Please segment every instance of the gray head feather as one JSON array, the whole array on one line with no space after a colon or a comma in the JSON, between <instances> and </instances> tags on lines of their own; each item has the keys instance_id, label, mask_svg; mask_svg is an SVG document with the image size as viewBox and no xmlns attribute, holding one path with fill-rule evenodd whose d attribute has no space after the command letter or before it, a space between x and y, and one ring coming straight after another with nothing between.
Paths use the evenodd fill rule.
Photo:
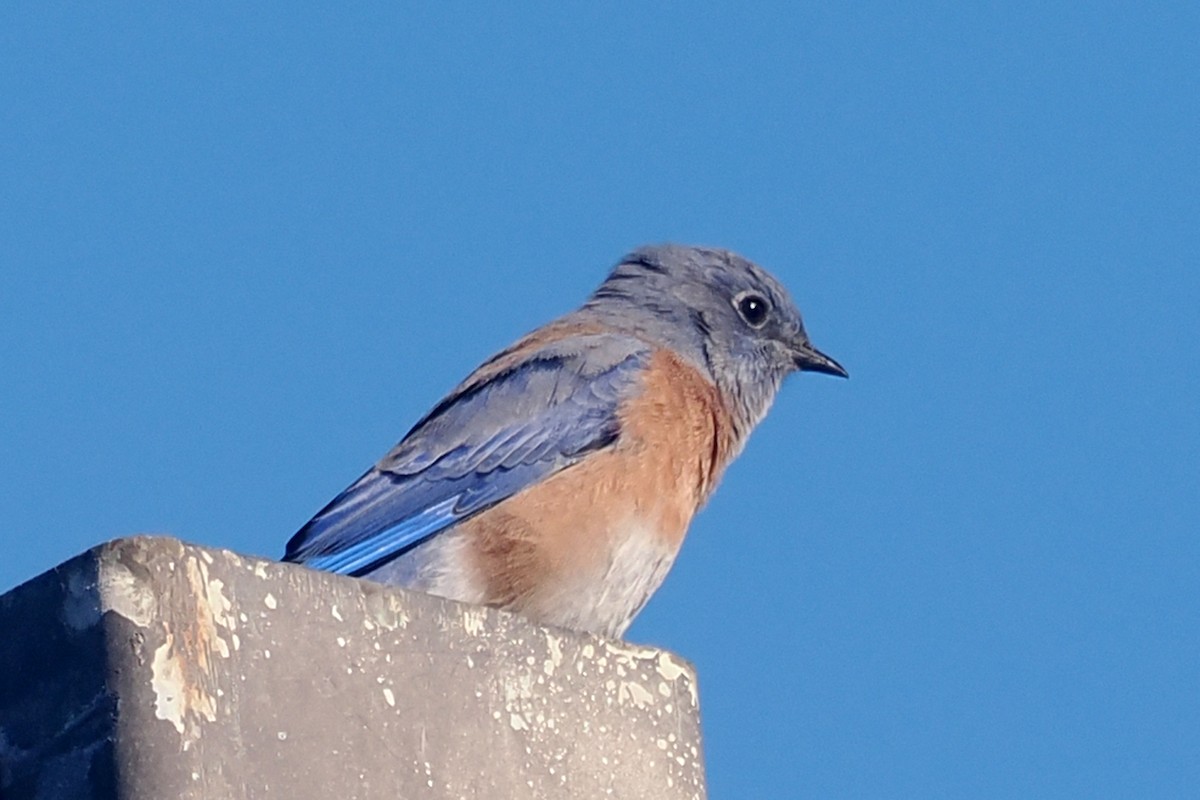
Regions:
<instances>
[{"instance_id":1,"label":"gray head feather","mask_svg":"<svg viewBox=\"0 0 1200 800\"><path fill-rule=\"evenodd\" d=\"M679 353L709 377L720 390L744 433L756 424L767 411L784 377L797 370L819 371L846 377L845 369L810 345L800 314L785 288L769 273L743 257L724 250L667 244L640 248L624 258L577 313L578 319L594 319Z\"/></svg>"}]
</instances>

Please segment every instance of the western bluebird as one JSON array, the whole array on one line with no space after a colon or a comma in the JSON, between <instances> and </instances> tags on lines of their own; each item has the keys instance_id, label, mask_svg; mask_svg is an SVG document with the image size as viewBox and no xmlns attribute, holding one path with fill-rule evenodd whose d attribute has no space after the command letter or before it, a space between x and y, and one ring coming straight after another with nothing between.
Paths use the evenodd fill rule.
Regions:
<instances>
[{"instance_id":1,"label":"western bluebird","mask_svg":"<svg viewBox=\"0 0 1200 800\"><path fill-rule=\"evenodd\" d=\"M483 364L418 422L386 456L323 509L288 541L284 559L319 569L366 578L468 602L506 608L548 624L619 637L660 584L676 556L689 523L769 407L785 375L800 369L847 377L845 369L811 345L799 313L781 284L757 265L728 251L665 244L638 250L623 259L582 307L532 332Z\"/></svg>"}]
</instances>

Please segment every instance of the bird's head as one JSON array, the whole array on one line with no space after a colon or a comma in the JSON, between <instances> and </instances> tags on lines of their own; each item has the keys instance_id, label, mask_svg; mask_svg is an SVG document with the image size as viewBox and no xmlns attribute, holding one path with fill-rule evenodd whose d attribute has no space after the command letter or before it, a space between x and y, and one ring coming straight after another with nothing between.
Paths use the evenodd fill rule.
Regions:
<instances>
[{"instance_id":1,"label":"bird's head","mask_svg":"<svg viewBox=\"0 0 1200 800\"><path fill-rule=\"evenodd\" d=\"M786 290L772 275L748 260L725 250L675 245L659 245L637 249L622 260L584 306L584 311L601 314L610 324L616 324L682 354L706 373L751 427L765 414L784 377L795 371L814 371L848 378L846 369L811 345L798 310Z\"/></svg>"}]
</instances>

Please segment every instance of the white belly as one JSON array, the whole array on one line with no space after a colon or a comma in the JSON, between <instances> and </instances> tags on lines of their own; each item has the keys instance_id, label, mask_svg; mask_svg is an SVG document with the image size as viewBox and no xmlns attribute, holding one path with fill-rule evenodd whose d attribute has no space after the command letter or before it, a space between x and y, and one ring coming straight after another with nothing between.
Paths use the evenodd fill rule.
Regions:
<instances>
[{"instance_id":1,"label":"white belly","mask_svg":"<svg viewBox=\"0 0 1200 800\"><path fill-rule=\"evenodd\" d=\"M679 549L672 546L649 525L638 521L621 525L606 537L611 544L594 562L584 567L577 565L566 574L549 575L528 594L518 598L510 609L542 623L618 637L628 628L632 620L663 581ZM465 530L450 529L371 574L371 579L474 604L487 604L487 584L478 573L470 558L471 542Z\"/></svg>"},{"instance_id":2,"label":"white belly","mask_svg":"<svg viewBox=\"0 0 1200 800\"><path fill-rule=\"evenodd\" d=\"M531 605L536 607L535 616L542 621L569 628L587 630L614 637L622 635L637 614L661 584L673 563L678 549L670 546L652 528L640 523L633 523L616 532L605 562L563 584L548 591L546 597L538 597Z\"/></svg>"}]
</instances>

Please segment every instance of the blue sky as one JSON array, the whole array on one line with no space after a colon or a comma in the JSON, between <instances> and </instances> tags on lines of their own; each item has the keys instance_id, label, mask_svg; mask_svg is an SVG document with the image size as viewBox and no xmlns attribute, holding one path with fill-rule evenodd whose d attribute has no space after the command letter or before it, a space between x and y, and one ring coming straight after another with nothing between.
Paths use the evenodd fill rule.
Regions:
<instances>
[{"instance_id":1,"label":"blue sky","mask_svg":"<svg viewBox=\"0 0 1200 800\"><path fill-rule=\"evenodd\" d=\"M203 8L8 4L0 12L0 476L5 510L0 588L10 587L104 539L148 530L273 557L293 531L396 441L431 404L493 350L581 301L622 253L641 243L671 240L731 247L769 267L792 289L816 344L848 366L852 380L794 377L699 519L669 580L628 635L681 653L698 665L713 797L1182 797L1200 786L1200 312L1200 7L1192 3L1040 3L539 5L485 11L403 4L208 4Z\"/></svg>"}]
</instances>

